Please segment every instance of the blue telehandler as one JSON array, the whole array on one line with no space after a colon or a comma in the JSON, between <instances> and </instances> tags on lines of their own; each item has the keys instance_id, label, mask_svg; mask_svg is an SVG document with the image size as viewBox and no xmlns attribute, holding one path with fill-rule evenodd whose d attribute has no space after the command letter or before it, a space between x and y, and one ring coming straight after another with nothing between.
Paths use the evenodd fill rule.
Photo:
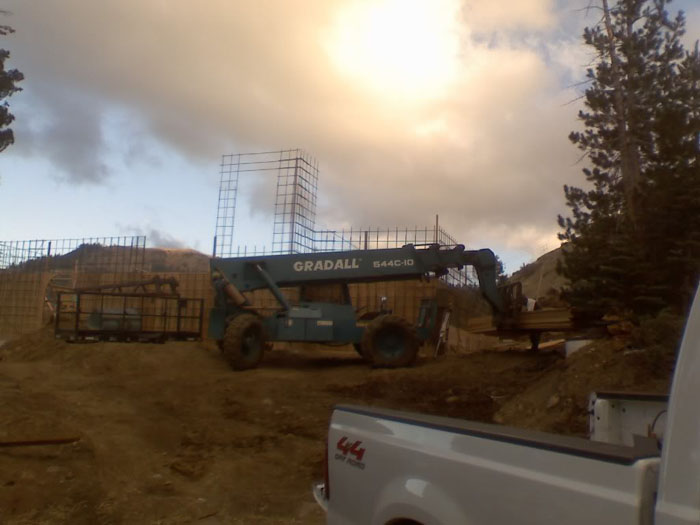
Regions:
<instances>
[{"instance_id":1,"label":"blue telehandler","mask_svg":"<svg viewBox=\"0 0 700 525\"><path fill-rule=\"evenodd\" d=\"M212 258L211 272L216 302L210 314L209 337L217 341L224 356L234 370L243 370L256 367L260 361L267 343L276 341L336 344L353 344L361 356L371 365L377 367L398 367L411 365L416 359L419 347L434 331L438 321L436 301L422 301L417 322L413 324L383 308L376 312L366 312L360 317L351 303L348 285L352 283L406 280L443 276L451 269L471 265L476 270L482 295L490 305L499 328L507 329L520 307L519 288L510 286L504 290L497 287L497 260L491 249L468 250L462 245L448 247L436 244L420 246L410 244L399 248L228 258ZM333 285L341 285L342 300L335 302L306 301L303 294L298 304L292 304L282 288ZM267 288L276 299L277 307L271 314L255 307L243 293Z\"/></svg>"}]
</instances>

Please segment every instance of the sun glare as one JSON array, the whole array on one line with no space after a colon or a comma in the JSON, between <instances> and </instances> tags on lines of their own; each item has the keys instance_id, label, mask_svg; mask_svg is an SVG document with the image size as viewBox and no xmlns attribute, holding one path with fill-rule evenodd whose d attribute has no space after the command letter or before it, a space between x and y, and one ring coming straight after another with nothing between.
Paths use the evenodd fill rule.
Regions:
<instances>
[{"instance_id":1,"label":"sun glare","mask_svg":"<svg viewBox=\"0 0 700 525\"><path fill-rule=\"evenodd\" d=\"M452 81L456 72L459 41L457 19L459 3L455 0L385 0L373 2L365 1L351 4L339 12L326 44L327 51L332 61L339 71L365 87L379 92L387 97L417 100L438 98L444 93Z\"/></svg>"}]
</instances>

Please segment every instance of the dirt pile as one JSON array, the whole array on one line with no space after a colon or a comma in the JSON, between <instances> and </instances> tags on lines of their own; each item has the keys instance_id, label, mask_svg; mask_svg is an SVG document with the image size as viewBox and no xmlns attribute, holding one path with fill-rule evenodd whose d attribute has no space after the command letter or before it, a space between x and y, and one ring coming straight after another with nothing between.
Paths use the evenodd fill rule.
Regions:
<instances>
[{"instance_id":1,"label":"dirt pile","mask_svg":"<svg viewBox=\"0 0 700 525\"><path fill-rule=\"evenodd\" d=\"M595 387L666 390L668 372L652 368L644 350L628 348L621 339L585 349L565 360L557 354L507 351L452 355L436 360L423 358L415 368L370 371L351 348L311 349L292 346L268 353L259 369L236 374L229 369L213 345L202 343L140 344L107 343L71 344L55 340L49 330L11 341L0 348L0 441L80 436L79 442L67 445L0 448L0 522L4 524L183 523L224 524L320 524L326 520L309 495L311 481L320 478L325 435L332 406L337 403L365 404L577 434L585 432L585 401L590 390Z\"/></svg>"},{"instance_id":2,"label":"dirt pile","mask_svg":"<svg viewBox=\"0 0 700 525\"><path fill-rule=\"evenodd\" d=\"M63 351L70 348L71 345L62 340L55 337L53 326L47 326L35 332L11 339L0 345L0 361L4 360L21 361L32 361L44 359L58 355Z\"/></svg>"},{"instance_id":3,"label":"dirt pile","mask_svg":"<svg viewBox=\"0 0 700 525\"><path fill-rule=\"evenodd\" d=\"M519 395L511 397L493 416L494 422L552 432L585 436L588 426L588 402L590 393L594 391L612 390L659 393L668 393L672 371L667 367L657 367L656 362L647 349L631 348L626 337L597 341L553 365L536 381L531 382Z\"/></svg>"}]
</instances>

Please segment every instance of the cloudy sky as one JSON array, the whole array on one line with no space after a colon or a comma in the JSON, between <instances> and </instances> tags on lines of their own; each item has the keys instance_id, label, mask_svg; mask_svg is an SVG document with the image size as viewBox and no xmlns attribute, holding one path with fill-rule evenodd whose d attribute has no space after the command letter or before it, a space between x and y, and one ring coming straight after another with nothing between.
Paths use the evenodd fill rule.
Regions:
<instances>
[{"instance_id":1,"label":"cloudy sky","mask_svg":"<svg viewBox=\"0 0 700 525\"><path fill-rule=\"evenodd\" d=\"M562 184L583 184L578 152L566 138L576 128L583 76L592 57L581 41L582 28L597 22L596 13L584 11L590 0L236 0L5 0L2 7L12 13L2 19L17 30L0 44L11 51L11 65L24 73L23 91L10 99L17 143L0 155L0 240L146 234L151 245L192 247L210 253L215 224L220 155L301 147L315 157L320 166L318 227L429 225L437 213L445 229L470 248L490 247L505 259L508 272L557 245L556 214L565 212ZM263 178L241 180L237 225L240 244L270 245L272 226L270 199L274 180ZM688 15L687 46L700 35L700 1L678 0L670 6Z\"/></svg>"}]
</instances>

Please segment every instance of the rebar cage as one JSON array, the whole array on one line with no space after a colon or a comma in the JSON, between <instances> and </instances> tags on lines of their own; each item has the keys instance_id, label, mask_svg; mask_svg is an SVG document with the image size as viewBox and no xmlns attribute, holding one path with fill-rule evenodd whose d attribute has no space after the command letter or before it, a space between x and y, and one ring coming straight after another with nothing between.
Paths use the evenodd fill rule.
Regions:
<instances>
[{"instance_id":1,"label":"rebar cage","mask_svg":"<svg viewBox=\"0 0 700 525\"><path fill-rule=\"evenodd\" d=\"M409 244L420 245L434 243L449 246L457 244L456 240L437 224L429 227L365 227L337 230L316 228L316 212L319 172L317 161L307 153L299 149L252 153L228 154L222 155L216 226L213 255L220 257L234 257L352 250L396 248ZM236 205L241 173L253 176L277 175L277 181L271 249L257 246L252 248L235 244L234 239ZM476 285L476 277L472 268L452 269L441 279L451 285L457 286Z\"/></svg>"}]
</instances>

